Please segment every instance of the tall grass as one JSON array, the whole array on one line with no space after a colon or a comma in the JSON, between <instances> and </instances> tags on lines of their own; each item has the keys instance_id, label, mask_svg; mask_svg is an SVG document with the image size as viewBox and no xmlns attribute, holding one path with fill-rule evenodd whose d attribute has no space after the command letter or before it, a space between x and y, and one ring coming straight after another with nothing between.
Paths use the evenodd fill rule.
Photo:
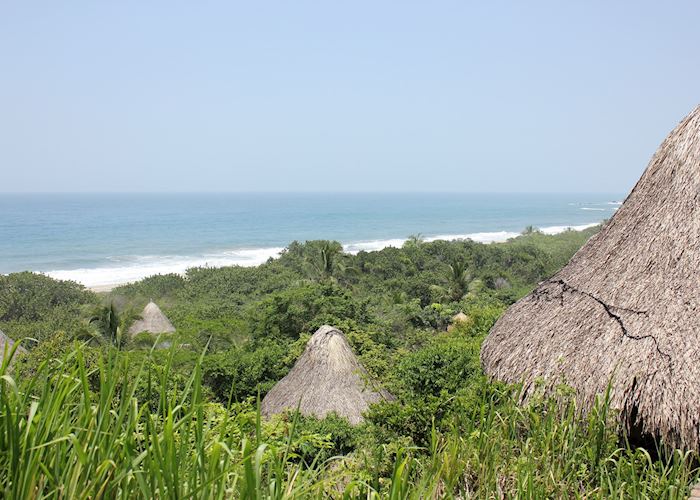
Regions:
<instances>
[{"instance_id":1,"label":"tall grass","mask_svg":"<svg viewBox=\"0 0 700 500\"><path fill-rule=\"evenodd\" d=\"M610 417L607 394L602 396L593 410L586 418L582 418L570 393L556 398L542 399L524 407L517 405L509 389L496 389L486 394L479 405L475 405L472 414L460 419L453 432L445 437L442 443L430 457L428 491L440 482L446 491L458 491L464 496L480 497L561 498L687 498L688 484L697 480L698 472L694 467L694 456L677 451L664 459L653 460L647 451L620 445L618 430Z\"/></svg>"},{"instance_id":2,"label":"tall grass","mask_svg":"<svg viewBox=\"0 0 700 500\"><path fill-rule=\"evenodd\" d=\"M17 383L6 359L0 368L0 490L4 498L247 498L386 498L390 499L460 497L493 498L683 498L690 483L698 478L691 456L677 452L662 460L654 460L645 450L618 446L616 429L610 425L606 398L602 397L596 410L582 420L570 399L544 399L526 407L518 406L508 390L490 386L468 414L457 415L449 432L432 431L428 449L399 448L387 477L380 477L375 464L360 458L364 451L359 449L350 457L305 463L296 451L302 437L296 418L284 423L284 433L274 432L261 420L259 412L245 415L234 404L226 408L213 406L204 396L199 362L186 382L175 390L169 382L172 358L156 376L144 363L134 367L123 353L108 352L88 362L82 347L61 358L42 363L30 378ZM145 386L147 395L143 402L137 395Z\"/></svg>"},{"instance_id":3,"label":"tall grass","mask_svg":"<svg viewBox=\"0 0 700 500\"><path fill-rule=\"evenodd\" d=\"M8 372L8 364L3 365L0 375L0 482L5 498L116 498L226 498L234 495L249 498L285 498L305 494L313 488L316 471L288 460L289 451L260 442L255 436L242 436L235 414L224 412L223 420L213 422L206 413L207 404L202 397L201 369L198 364L184 387L176 392L167 390L170 365L166 366L160 380L154 382L141 366L134 377L126 359L115 352L99 358L94 368L88 369L81 349L77 349L65 358L44 363L32 378L19 386ZM141 382L157 394L157 407L140 403L134 395Z\"/></svg>"}]
</instances>

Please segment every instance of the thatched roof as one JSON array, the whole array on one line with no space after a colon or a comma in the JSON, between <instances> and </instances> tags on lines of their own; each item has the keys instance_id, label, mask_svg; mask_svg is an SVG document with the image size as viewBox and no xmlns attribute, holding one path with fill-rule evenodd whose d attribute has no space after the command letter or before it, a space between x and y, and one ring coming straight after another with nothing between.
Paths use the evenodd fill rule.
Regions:
<instances>
[{"instance_id":1,"label":"thatched roof","mask_svg":"<svg viewBox=\"0 0 700 500\"><path fill-rule=\"evenodd\" d=\"M460 311L460 312L453 316L451 322L453 323L464 322L468 320L469 319L467 315L463 312Z\"/></svg>"},{"instance_id":2,"label":"thatched roof","mask_svg":"<svg viewBox=\"0 0 700 500\"><path fill-rule=\"evenodd\" d=\"M129 330L129 334L134 335L143 332L147 332L157 334L175 332L175 328L172 324L156 304L152 300L145 307L140 319L133 323Z\"/></svg>"},{"instance_id":3,"label":"thatched roof","mask_svg":"<svg viewBox=\"0 0 700 500\"><path fill-rule=\"evenodd\" d=\"M0 330L0 364L4 359L5 350L7 347L8 355L12 348L15 343L14 341ZM28 352L20 345L17 349L15 353L15 357L23 353Z\"/></svg>"},{"instance_id":4,"label":"thatched roof","mask_svg":"<svg viewBox=\"0 0 700 500\"><path fill-rule=\"evenodd\" d=\"M462 323L468 321L469 317L463 312L460 311L460 312L455 315L451 318L451 322L449 326L448 327L448 331L449 331L453 330L458 323Z\"/></svg>"},{"instance_id":5,"label":"thatched roof","mask_svg":"<svg viewBox=\"0 0 700 500\"><path fill-rule=\"evenodd\" d=\"M277 414L287 410L299 409L302 414L315 416L322 418L332 412L347 418L352 425L362 422L362 415L371 403L394 398L387 392L370 386L367 374L356 358L342 332L334 327L324 325L316 331L309 341L304 352L289 373L272 388L262 401L261 412L266 416Z\"/></svg>"},{"instance_id":6,"label":"thatched roof","mask_svg":"<svg viewBox=\"0 0 700 500\"><path fill-rule=\"evenodd\" d=\"M484 369L491 376L511 382L524 382L525 397L531 393L537 379L541 377L549 388L562 380L575 388L583 409L590 408L596 395L605 391L608 381L612 379L611 405L620 410L622 421L633 439L652 437L662 438L667 445L700 450L700 227L700 110L699 106L677 126L661 145L634 189L612 219L552 278L540 284L535 291L512 306L492 329L482 348L481 356Z\"/></svg>"}]
</instances>

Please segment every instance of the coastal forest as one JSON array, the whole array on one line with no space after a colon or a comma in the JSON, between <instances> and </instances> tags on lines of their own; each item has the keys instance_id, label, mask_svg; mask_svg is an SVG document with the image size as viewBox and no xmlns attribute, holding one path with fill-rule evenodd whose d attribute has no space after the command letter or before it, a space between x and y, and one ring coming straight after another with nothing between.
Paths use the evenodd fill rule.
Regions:
<instances>
[{"instance_id":1,"label":"coastal forest","mask_svg":"<svg viewBox=\"0 0 700 500\"><path fill-rule=\"evenodd\" d=\"M347 255L335 241L292 242L279 257L256 267L192 268L183 275L157 275L98 294L77 284L27 272L0 276L0 330L16 343L6 343L0 376L0 495L9 498L388 498L685 498L698 477L697 456L651 444L629 443L603 393L592 411L582 413L564 379L556 393L520 400L519 387L489 380L482 372L479 355L482 341L506 308L557 272L600 227L548 236L531 227L505 243L482 244L467 240L426 242L416 234L399 247ZM260 413L261 400L291 370L313 333L324 324L340 329L369 377L395 397L371 405L357 426L335 413L320 419L292 410L268 418ZM149 301L155 301L177 330L166 335L128 333Z\"/></svg>"}]
</instances>

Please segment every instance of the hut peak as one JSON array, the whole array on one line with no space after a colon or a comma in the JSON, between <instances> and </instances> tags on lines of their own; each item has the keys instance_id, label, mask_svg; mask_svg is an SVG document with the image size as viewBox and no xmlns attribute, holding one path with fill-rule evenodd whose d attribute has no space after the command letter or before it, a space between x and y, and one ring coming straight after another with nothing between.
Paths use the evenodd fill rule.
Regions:
<instances>
[{"instance_id":1,"label":"hut peak","mask_svg":"<svg viewBox=\"0 0 700 500\"><path fill-rule=\"evenodd\" d=\"M175 332L175 328L155 302L150 301L145 307L141 315L141 319L137 320L129 329L129 334L134 335L144 332L158 334Z\"/></svg>"},{"instance_id":2,"label":"hut peak","mask_svg":"<svg viewBox=\"0 0 700 500\"><path fill-rule=\"evenodd\" d=\"M302 414L315 416L321 418L332 412L348 419L354 426L363 420L362 414L373 403L384 400L390 400L394 397L384 390L371 387L367 372L359 363L344 335L339 329L325 324L317 330L308 342L305 350L289 373L272 388L262 401L261 408L263 415L270 416L288 410L294 410L298 407Z\"/></svg>"}]
</instances>

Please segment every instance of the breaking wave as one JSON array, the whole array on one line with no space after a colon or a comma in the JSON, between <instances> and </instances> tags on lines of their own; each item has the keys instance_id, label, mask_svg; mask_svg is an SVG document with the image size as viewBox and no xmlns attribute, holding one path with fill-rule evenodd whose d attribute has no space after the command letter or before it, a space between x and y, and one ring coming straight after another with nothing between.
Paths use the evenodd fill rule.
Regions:
<instances>
[{"instance_id":1,"label":"breaking wave","mask_svg":"<svg viewBox=\"0 0 700 500\"><path fill-rule=\"evenodd\" d=\"M132 282L157 274L184 274L188 268L199 267L253 266L262 264L269 259L278 257L285 248L279 247L267 247L263 248L239 249L204 254L197 256L157 256L153 255L112 258L110 264L93 268L48 271L44 273L56 279L76 281L88 287L109 289L109 287ZM495 231L460 234L445 234L426 237L422 240L429 242L440 240L470 240L481 243L493 243L504 242L519 235L521 233L509 231ZM408 240L404 238L392 238L353 242L344 244L343 248L346 253L356 254L362 251L375 251L390 247L400 247ZM553 235L569 230L583 230L597 225L598 222L580 225L568 226L553 226L538 228L543 234Z\"/></svg>"}]
</instances>

